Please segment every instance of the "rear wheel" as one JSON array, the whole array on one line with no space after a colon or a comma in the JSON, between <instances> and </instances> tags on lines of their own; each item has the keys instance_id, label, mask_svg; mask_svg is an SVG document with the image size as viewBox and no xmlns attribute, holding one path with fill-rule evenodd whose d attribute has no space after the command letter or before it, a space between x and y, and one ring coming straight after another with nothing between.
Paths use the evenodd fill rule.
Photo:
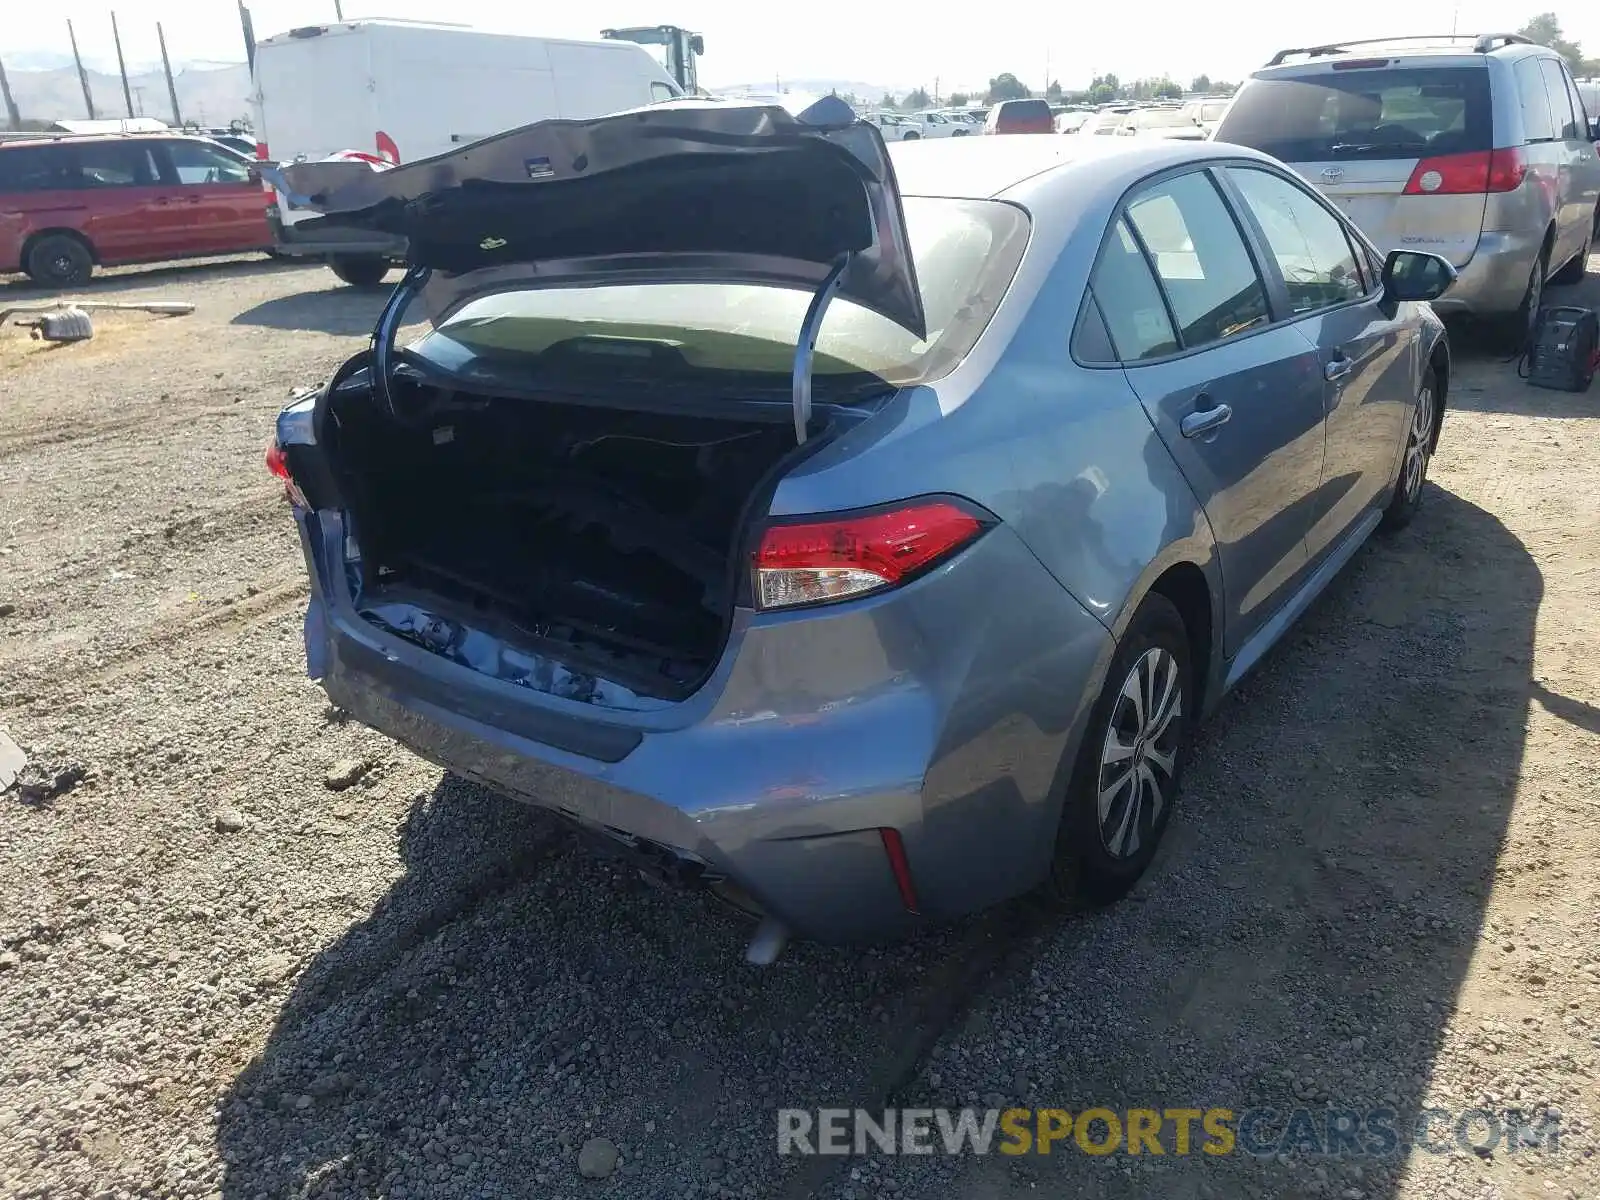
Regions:
<instances>
[{"instance_id":1,"label":"rear wheel","mask_svg":"<svg viewBox=\"0 0 1600 1200\"><path fill-rule=\"evenodd\" d=\"M907 133L902 140L905 141L920 140L921 135L913 132L914 133Z\"/></svg>"},{"instance_id":2,"label":"rear wheel","mask_svg":"<svg viewBox=\"0 0 1600 1200\"><path fill-rule=\"evenodd\" d=\"M87 282L93 272L93 257L87 245L78 238L63 233L42 237L29 249L24 266L28 275L41 286L60 288L79 286Z\"/></svg>"},{"instance_id":3,"label":"rear wheel","mask_svg":"<svg viewBox=\"0 0 1600 1200\"><path fill-rule=\"evenodd\" d=\"M1054 859L1045 891L1056 902L1102 904L1116 900L1128 891L1148 867L1170 819L1189 752L1196 700L1188 635L1180 613L1166 597L1154 593L1143 601L1117 648L1103 689L1092 710L1063 806Z\"/></svg>"},{"instance_id":4,"label":"rear wheel","mask_svg":"<svg viewBox=\"0 0 1600 1200\"><path fill-rule=\"evenodd\" d=\"M1389 530L1402 528L1411 522L1421 505L1427 471L1435 444L1434 436L1438 399L1436 379L1431 367L1424 375L1408 430L1399 477L1382 521L1382 527Z\"/></svg>"},{"instance_id":5,"label":"rear wheel","mask_svg":"<svg viewBox=\"0 0 1600 1200\"><path fill-rule=\"evenodd\" d=\"M388 259L377 255L339 255L330 257L328 264L333 273L344 283L359 287L370 287L379 284L390 270Z\"/></svg>"},{"instance_id":6,"label":"rear wheel","mask_svg":"<svg viewBox=\"0 0 1600 1200\"><path fill-rule=\"evenodd\" d=\"M1522 300L1517 309L1500 321L1501 327L1507 340L1515 343L1515 349L1519 351L1531 344L1542 302L1548 269L1550 250L1548 244L1540 253L1532 267Z\"/></svg>"}]
</instances>

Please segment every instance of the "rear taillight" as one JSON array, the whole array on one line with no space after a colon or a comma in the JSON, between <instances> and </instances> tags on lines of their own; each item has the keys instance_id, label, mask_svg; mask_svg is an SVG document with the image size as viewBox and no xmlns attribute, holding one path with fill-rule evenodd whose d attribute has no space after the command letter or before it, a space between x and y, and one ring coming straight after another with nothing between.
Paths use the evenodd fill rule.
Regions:
<instances>
[{"instance_id":1,"label":"rear taillight","mask_svg":"<svg viewBox=\"0 0 1600 1200\"><path fill-rule=\"evenodd\" d=\"M1520 148L1509 148L1424 158L1417 163L1404 189L1404 194L1419 195L1502 193L1517 190L1526 175L1527 168Z\"/></svg>"},{"instance_id":2,"label":"rear taillight","mask_svg":"<svg viewBox=\"0 0 1600 1200\"><path fill-rule=\"evenodd\" d=\"M265 456L266 466L270 473L283 483L286 498L293 504L303 508L309 507L303 493L294 480L289 467L285 451L275 437L269 442Z\"/></svg>"},{"instance_id":3,"label":"rear taillight","mask_svg":"<svg viewBox=\"0 0 1600 1200\"><path fill-rule=\"evenodd\" d=\"M800 523L785 523L768 526L754 555L756 601L762 609L782 608L860 596L909 581L947 559L974 540L986 529L990 521L952 500L913 501L889 510Z\"/></svg>"}]
</instances>

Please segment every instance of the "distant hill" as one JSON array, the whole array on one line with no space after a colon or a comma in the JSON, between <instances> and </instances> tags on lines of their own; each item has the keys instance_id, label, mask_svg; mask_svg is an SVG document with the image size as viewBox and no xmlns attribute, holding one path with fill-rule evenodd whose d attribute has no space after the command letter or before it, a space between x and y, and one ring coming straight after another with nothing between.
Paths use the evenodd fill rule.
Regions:
<instances>
[{"instance_id":1,"label":"distant hill","mask_svg":"<svg viewBox=\"0 0 1600 1200\"><path fill-rule=\"evenodd\" d=\"M215 67L189 66L175 69L175 83L183 118L210 125L226 125L229 121L248 116L249 72L244 64ZM49 121L87 116L79 80L69 57L65 66L43 70L8 69L8 81L21 114L25 119ZM164 76L158 68L130 72L129 81L135 103L135 114L171 121L172 115ZM116 72L87 71L97 117L128 116L120 79Z\"/></svg>"},{"instance_id":2,"label":"distant hill","mask_svg":"<svg viewBox=\"0 0 1600 1200\"><path fill-rule=\"evenodd\" d=\"M736 96L751 93L771 95L779 83L785 91L823 96L836 91L840 96L853 95L863 102L878 103L886 93L899 98L918 84L890 85L855 80L824 78L781 79L723 85L707 85L709 90L721 95ZM930 80L925 86L931 90L933 84Z\"/></svg>"}]
</instances>

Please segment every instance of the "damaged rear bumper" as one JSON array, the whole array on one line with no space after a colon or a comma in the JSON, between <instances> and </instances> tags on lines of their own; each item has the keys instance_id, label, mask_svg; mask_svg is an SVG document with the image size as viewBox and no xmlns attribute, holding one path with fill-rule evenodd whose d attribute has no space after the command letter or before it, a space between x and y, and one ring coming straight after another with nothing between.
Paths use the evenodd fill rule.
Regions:
<instances>
[{"instance_id":1,"label":"damaged rear bumper","mask_svg":"<svg viewBox=\"0 0 1600 1200\"><path fill-rule=\"evenodd\" d=\"M1056 834L1059 764L1070 760L1086 710L1110 655L1110 636L1042 568L1010 530L997 528L944 568L894 593L820 610L760 615L740 610L723 661L704 687L682 703L645 711L614 711L495 680L373 625L355 610L343 570L344 531L338 513L297 513L313 581L306 627L308 665L336 704L438 765L573 822L657 876L728 892L804 937L825 941L879 940L903 935L925 920L955 917L1026 890L1044 878ZM885 850L884 829L899 833L917 900L909 905ZM1030 578L1036 582L995 603L990 580Z\"/></svg>"}]
</instances>

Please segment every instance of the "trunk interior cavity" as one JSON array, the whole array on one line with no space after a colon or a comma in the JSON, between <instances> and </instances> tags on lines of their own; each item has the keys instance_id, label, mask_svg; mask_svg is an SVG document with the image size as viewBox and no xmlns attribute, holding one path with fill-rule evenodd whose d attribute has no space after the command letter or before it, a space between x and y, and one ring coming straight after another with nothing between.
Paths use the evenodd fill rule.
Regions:
<instances>
[{"instance_id":1,"label":"trunk interior cavity","mask_svg":"<svg viewBox=\"0 0 1600 1200\"><path fill-rule=\"evenodd\" d=\"M613 708L642 709L677 702L699 687L722 655L742 575L738 567L748 507L795 449L793 431L783 424L741 416L735 404L727 417L630 411L560 400L491 398L409 385L406 411L418 414L404 425L380 410L366 389L336 392L330 414L338 486L354 522L361 555L354 573L358 609L374 624L466 666L528 687Z\"/></svg>"}]
</instances>

